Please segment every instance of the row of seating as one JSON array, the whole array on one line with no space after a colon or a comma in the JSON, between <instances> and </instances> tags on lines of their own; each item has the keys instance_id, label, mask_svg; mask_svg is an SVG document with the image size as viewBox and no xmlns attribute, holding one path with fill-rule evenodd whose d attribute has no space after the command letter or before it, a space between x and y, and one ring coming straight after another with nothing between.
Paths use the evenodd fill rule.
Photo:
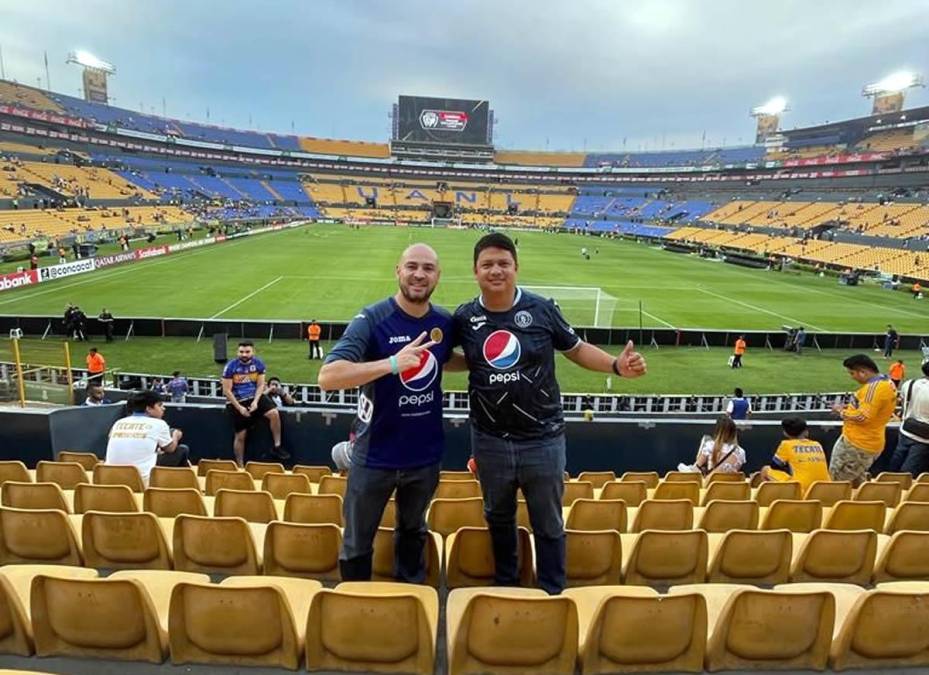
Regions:
<instances>
[{"instance_id":1,"label":"row of seating","mask_svg":"<svg viewBox=\"0 0 929 675\"><path fill-rule=\"evenodd\" d=\"M551 597L536 589L475 587L450 591L447 601L445 638L449 674L539 672L568 675L619 672L690 672L765 669L818 670L929 665L925 628L929 621L929 583L883 583L871 591L844 584L803 583L778 585L769 590L739 584L690 584L673 586L663 595L649 588L605 585L575 589ZM424 586L371 582L343 583L325 590L318 581L277 577L230 577L215 585L201 573L126 570L102 579L92 570L44 566L0 567L0 599L7 621L0 651L22 655L80 657L161 663L169 656L172 663L297 668L304 664L308 670L434 673L439 638L439 600L435 590Z\"/></svg>"}]
</instances>

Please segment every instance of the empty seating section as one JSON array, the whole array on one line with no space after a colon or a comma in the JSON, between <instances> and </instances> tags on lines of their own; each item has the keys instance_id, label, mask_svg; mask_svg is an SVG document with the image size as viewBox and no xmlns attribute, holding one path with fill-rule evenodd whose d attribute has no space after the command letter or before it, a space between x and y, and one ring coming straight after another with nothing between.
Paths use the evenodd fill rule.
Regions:
<instances>
[{"instance_id":1,"label":"empty seating section","mask_svg":"<svg viewBox=\"0 0 929 675\"><path fill-rule=\"evenodd\" d=\"M345 156L380 158L390 158L390 147L385 143L314 138L310 137L299 137L300 149L310 153Z\"/></svg>"},{"instance_id":2,"label":"empty seating section","mask_svg":"<svg viewBox=\"0 0 929 675\"><path fill-rule=\"evenodd\" d=\"M573 152L545 152L510 150L497 150L494 156L495 163L503 165L510 164L525 166L545 166L578 167L584 166L586 154Z\"/></svg>"},{"instance_id":3,"label":"empty seating section","mask_svg":"<svg viewBox=\"0 0 929 675\"><path fill-rule=\"evenodd\" d=\"M192 223L193 216L177 207L171 206L148 207L144 206L129 206L116 209L105 208L101 209L23 210L0 210L0 241L14 241L41 235L57 237L69 234L79 234L107 229L120 230L130 227L160 227ZM12 232L6 228L13 228Z\"/></svg>"},{"instance_id":4,"label":"empty seating section","mask_svg":"<svg viewBox=\"0 0 929 675\"><path fill-rule=\"evenodd\" d=\"M43 92L37 89L2 80L0 80L0 102L9 105L16 105L49 112L63 112L62 107Z\"/></svg>"},{"instance_id":5,"label":"empty seating section","mask_svg":"<svg viewBox=\"0 0 929 675\"><path fill-rule=\"evenodd\" d=\"M914 135L914 127L909 128L879 131L868 135L863 138L857 143L856 148L862 151L881 152L903 150L908 150L916 148L919 144Z\"/></svg>"}]
</instances>

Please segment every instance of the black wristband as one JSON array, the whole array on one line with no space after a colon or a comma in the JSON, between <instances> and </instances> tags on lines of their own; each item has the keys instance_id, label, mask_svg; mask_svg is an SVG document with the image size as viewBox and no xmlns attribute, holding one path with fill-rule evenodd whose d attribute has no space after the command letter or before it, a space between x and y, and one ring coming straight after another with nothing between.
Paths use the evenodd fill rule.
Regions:
<instances>
[{"instance_id":1,"label":"black wristband","mask_svg":"<svg viewBox=\"0 0 929 675\"><path fill-rule=\"evenodd\" d=\"M620 377L622 377L622 373L620 371L618 364L618 358L616 358L612 363L612 369L615 374Z\"/></svg>"}]
</instances>

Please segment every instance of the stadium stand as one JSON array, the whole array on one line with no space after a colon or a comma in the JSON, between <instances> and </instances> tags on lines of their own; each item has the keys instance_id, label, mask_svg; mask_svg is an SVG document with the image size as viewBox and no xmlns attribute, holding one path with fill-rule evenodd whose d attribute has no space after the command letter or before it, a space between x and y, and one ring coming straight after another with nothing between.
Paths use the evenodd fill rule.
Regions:
<instances>
[{"instance_id":1,"label":"stadium stand","mask_svg":"<svg viewBox=\"0 0 929 675\"><path fill-rule=\"evenodd\" d=\"M498 150L494 156L494 161L498 164L508 164L524 166L546 166L579 167L584 166L586 154L573 152L543 152L512 150Z\"/></svg>"}]
</instances>

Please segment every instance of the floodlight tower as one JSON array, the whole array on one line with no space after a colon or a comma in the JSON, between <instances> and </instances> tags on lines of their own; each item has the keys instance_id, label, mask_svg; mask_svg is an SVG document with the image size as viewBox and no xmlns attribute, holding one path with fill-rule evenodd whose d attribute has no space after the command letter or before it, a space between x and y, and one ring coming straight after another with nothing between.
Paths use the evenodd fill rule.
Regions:
<instances>
[{"instance_id":1,"label":"floodlight tower","mask_svg":"<svg viewBox=\"0 0 929 675\"><path fill-rule=\"evenodd\" d=\"M69 53L66 63L73 63L83 67L83 79L84 99L89 102L108 104L107 76L116 73L115 66L98 58L85 50L77 50Z\"/></svg>"},{"instance_id":2,"label":"floodlight tower","mask_svg":"<svg viewBox=\"0 0 929 675\"><path fill-rule=\"evenodd\" d=\"M788 110L786 99L782 96L775 96L763 105L752 108L750 115L757 119L756 134L756 143L762 143L770 136L776 135L779 130L780 120L780 115Z\"/></svg>"},{"instance_id":3,"label":"floodlight tower","mask_svg":"<svg viewBox=\"0 0 929 675\"><path fill-rule=\"evenodd\" d=\"M873 98L872 115L900 112L903 108L905 93L910 88L925 86L921 74L904 71L900 71L887 76L878 82L866 85L862 91L862 97Z\"/></svg>"}]
</instances>

